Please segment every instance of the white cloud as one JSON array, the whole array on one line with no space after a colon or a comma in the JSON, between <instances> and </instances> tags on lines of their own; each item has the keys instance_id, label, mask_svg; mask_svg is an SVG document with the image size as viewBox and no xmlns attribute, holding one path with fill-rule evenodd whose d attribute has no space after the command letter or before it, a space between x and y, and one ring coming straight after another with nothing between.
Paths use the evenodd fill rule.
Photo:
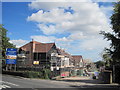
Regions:
<instances>
[{"instance_id":1,"label":"white cloud","mask_svg":"<svg viewBox=\"0 0 120 90\"><path fill-rule=\"evenodd\" d=\"M98 7L100 6L96 3L93 3L90 1L86 3L72 3L68 2L68 3L45 3L38 3L34 2L28 5L33 8L38 9L38 12L33 14L26 19L29 21L33 21L38 23L38 27L46 36L31 36L31 38L33 38L38 41L45 42L53 42L55 41L58 47L62 47L67 49L68 52L69 50L71 54L78 53L79 55L80 51L82 51L88 53L90 53L90 51L93 51L97 53L96 55L101 52L104 48L109 46L109 42L107 42L104 40L102 35L99 35L99 33L102 29L102 31L111 32L110 24L108 23L108 19L105 13L109 11L113 8L109 7L108 8L102 7ZM56 34L65 34L66 32L70 34L71 35L64 37L60 38L53 36ZM75 13L65 12L65 9L68 9L68 7L72 7L71 8L74 12ZM44 10L47 10L46 12L42 11ZM64 7L62 8L57 8L59 7ZM47 36L48 34L50 36ZM43 10L41 10L42 8Z\"/></svg>"},{"instance_id":2,"label":"white cloud","mask_svg":"<svg viewBox=\"0 0 120 90\"><path fill-rule=\"evenodd\" d=\"M39 36L36 35L29 37L33 39L36 41L38 41L44 43L55 42L56 38L52 36L48 36L38 35Z\"/></svg>"},{"instance_id":3,"label":"white cloud","mask_svg":"<svg viewBox=\"0 0 120 90\"><path fill-rule=\"evenodd\" d=\"M81 40L86 38L88 37L82 34L84 33L80 32L79 33L75 33L71 34L68 38L72 40Z\"/></svg>"},{"instance_id":4,"label":"white cloud","mask_svg":"<svg viewBox=\"0 0 120 90\"><path fill-rule=\"evenodd\" d=\"M34 0L31 4L27 5L33 9L38 9L42 8L43 9L44 8L46 10L50 10L54 8L56 8L60 6L65 7L70 5L67 3L75 3L75 2L79 3L83 3L84 1L84 3L93 2L116 2L120 0ZM48 2L49 2L49 3L48 4ZM50 3L52 4L49 4Z\"/></svg>"},{"instance_id":5,"label":"white cloud","mask_svg":"<svg viewBox=\"0 0 120 90\"><path fill-rule=\"evenodd\" d=\"M59 7L59 6L64 7L69 7L70 5L69 6L70 3L79 2L91 2L91 0L36 0L31 3L27 5L29 6L29 7L33 9L40 9L49 10Z\"/></svg>"},{"instance_id":6,"label":"white cloud","mask_svg":"<svg viewBox=\"0 0 120 90\"><path fill-rule=\"evenodd\" d=\"M93 34L98 33L102 30L105 30L110 31L109 25L107 21L107 19L105 15L101 10L97 4L95 3L91 3L92 2L88 3L69 3L69 6L73 7L72 8L75 12L76 13L72 14L69 12L65 12L63 7L63 9L56 8L52 9L48 12L43 12L43 10L39 10L37 13L33 13L32 15L28 17L28 21L31 21L38 22L38 26L43 33L48 35L49 34L61 33L68 32L72 33L77 32L82 32L84 34ZM47 26L46 24L48 23L52 23L54 25ZM48 4L50 4L49 6L52 4L50 3ZM67 3L66 5L68 6ZM67 8L68 8L68 7L64 7Z\"/></svg>"},{"instance_id":7,"label":"white cloud","mask_svg":"<svg viewBox=\"0 0 120 90\"><path fill-rule=\"evenodd\" d=\"M80 43L80 48L87 50L99 50L97 49L103 50L105 46L108 47L109 45L109 43L104 40L102 40L104 39L100 37L98 38L92 38L85 40L84 41Z\"/></svg>"},{"instance_id":8,"label":"white cloud","mask_svg":"<svg viewBox=\"0 0 120 90\"><path fill-rule=\"evenodd\" d=\"M17 40L10 40L9 42L14 44L14 46L15 44L17 48L21 47L21 46L26 44L27 43L29 42L26 40L19 39Z\"/></svg>"},{"instance_id":9,"label":"white cloud","mask_svg":"<svg viewBox=\"0 0 120 90\"><path fill-rule=\"evenodd\" d=\"M103 13L107 16L109 22L110 19L109 19L112 14L113 10L113 6L101 6L100 8Z\"/></svg>"},{"instance_id":10,"label":"white cloud","mask_svg":"<svg viewBox=\"0 0 120 90\"><path fill-rule=\"evenodd\" d=\"M39 23L42 22L46 24L47 23L62 23L60 22L65 21L71 19L72 16L69 12L65 13L64 14L64 9L59 9L58 8L50 10L50 12L43 12L43 10L40 10L36 13L34 13L30 16L28 18L29 21L34 21Z\"/></svg>"},{"instance_id":11,"label":"white cloud","mask_svg":"<svg viewBox=\"0 0 120 90\"><path fill-rule=\"evenodd\" d=\"M101 6L100 8L103 12L106 11L104 12L112 11L113 10L113 6L109 6L105 7L106 6Z\"/></svg>"},{"instance_id":12,"label":"white cloud","mask_svg":"<svg viewBox=\"0 0 120 90\"><path fill-rule=\"evenodd\" d=\"M43 24L38 24L38 28L45 34L47 35L56 33L57 32L54 25L47 26Z\"/></svg>"},{"instance_id":13,"label":"white cloud","mask_svg":"<svg viewBox=\"0 0 120 90\"><path fill-rule=\"evenodd\" d=\"M91 1L98 2L116 2L120 0L93 0Z\"/></svg>"},{"instance_id":14,"label":"white cloud","mask_svg":"<svg viewBox=\"0 0 120 90\"><path fill-rule=\"evenodd\" d=\"M76 35L76 38L74 35L73 38L68 37L58 38L57 38L53 36L47 36L39 35L35 35L30 37L36 41L43 42L41 43L46 43L53 42L51 43L55 42L56 43L58 47L66 48L69 49L75 47L76 49L76 44L79 51L79 49L88 50L97 50L98 49L103 50L105 46L108 47L109 46L109 42L107 42L101 38L99 35L96 39L96 35L94 38L94 36L87 38L83 38L83 36L81 40L80 37ZM77 40L77 42L76 42L73 40Z\"/></svg>"},{"instance_id":15,"label":"white cloud","mask_svg":"<svg viewBox=\"0 0 120 90\"><path fill-rule=\"evenodd\" d=\"M90 1L97 2L116 2L120 0L2 0L2 2L86 2ZM35 4L32 5L37 8L39 7L39 6Z\"/></svg>"}]
</instances>

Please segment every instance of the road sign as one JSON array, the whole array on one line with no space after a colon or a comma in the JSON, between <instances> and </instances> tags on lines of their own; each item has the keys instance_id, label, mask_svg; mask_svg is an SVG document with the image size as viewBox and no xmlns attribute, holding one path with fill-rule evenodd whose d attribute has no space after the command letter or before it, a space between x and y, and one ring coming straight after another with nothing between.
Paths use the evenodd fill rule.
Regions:
<instances>
[{"instance_id":1,"label":"road sign","mask_svg":"<svg viewBox=\"0 0 120 90\"><path fill-rule=\"evenodd\" d=\"M17 53L17 49L13 48L7 48L6 51L6 64L16 64Z\"/></svg>"}]
</instances>

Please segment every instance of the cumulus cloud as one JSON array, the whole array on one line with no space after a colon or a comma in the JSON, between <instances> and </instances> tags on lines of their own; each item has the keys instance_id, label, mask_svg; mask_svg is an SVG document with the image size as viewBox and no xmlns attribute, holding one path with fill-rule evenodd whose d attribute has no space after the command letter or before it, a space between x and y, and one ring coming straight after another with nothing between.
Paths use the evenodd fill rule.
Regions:
<instances>
[{"instance_id":1,"label":"cumulus cloud","mask_svg":"<svg viewBox=\"0 0 120 90\"><path fill-rule=\"evenodd\" d=\"M71 52L70 53L74 54L76 50L76 53L80 53L80 51L87 52L93 51L99 53L105 48L103 47L107 47L109 46L109 42L104 41L102 35L99 35L100 31L102 31L111 32L110 23L109 25L108 19L106 13L112 9L112 7L102 7L104 6L98 7L100 6L96 3L94 3L90 0L84 0L82 1L87 1L86 3L84 2L80 3L72 2L57 2L51 3L53 2L33 2L29 4L29 7L33 8L38 10L38 12L31 14L27 19L28 21L32 21L37 22L37 26L41 32L42 31L45 35L34 36L36 35L30 37L33 38L38 41L43 42L53 42L55 41L58 47L62 47L68 49L66 50ZM66 33L70 33L69 34L68 36L63 36L60 38L55 36L55 34L59 34L61 35ZM76 48L77 46L77 50Z\"/></svg>"},{"instance_id":2,"label":"cumulus cloud","mask_svg":"<svg viewBox=\"0 0 120 90\"><path fill-rule=\"evenodd\" d=\"M26 40L19 39L17 40L10 40L9 42L14 44L14 46L15 44L17 48L21 47L21 46L26 44L27 43L29 42Z\"/></svg>"},{"instance_id":3,"label":"cumulus cloud","mask_svg":"<svg viewBox=\"0 0 120 90\"><path fill-rule=\"evenodd\" d=\"M100 8L103 13L108 17L108 21L111 19L109 19L112 14L113 10L113 6L109 6L105 7L106 6L101 6Z\"/></svg>"},{"instance_id":4,"label":"cumulus cloud","mask_svg":"<svg viewBox=\"0 0 120 90\"><path fill-rule=\"evenodd\" d=\"M72 3L75 2L91 2L91 0L56 0L58 1L54 0L36 0L31 3L27 5L29 6L29 7L33 9L39 9L50 10L56 8L60 6L61 7L67 7L71 6L69 5L72 1Z\"/></svg>"},{"instance_id":5,"label":"cumulus cloud","mask_svg":"<svg viewBox=\"0 0 120 90\"><path fill-rule=\"evenodd\" d=\"M83 34L85 33L90 34L94 34L100 32L102 30L110 31L109 24L107 23L107 19L105 15L101 10L98 5L99 4L93 3L89 2L91 3L72 3L66 4L67 6L69 5L72 9L73 11L74 9L74 13L69 12L65 12L65 8L69 8L70 7L65 7L61 9L59 8L54 8L50 10L48 11L50 12L44 12L43 10L39 10L37 13L34 13L26 19L29 21L39 22L38 23L38 27L43 33L48 35L49 34L61 33L66 32L74 33L75 32L82 32ZM49 25L48 27L49 22L50 23L54 24L53 25ZM50 4L52 3L48 3L52 6L54 6ZM43 7L39 8L41 9ZM41 4L39 5L41 6Z\"/></svg>"},{"instance_id":6,"label":"cumulus cloud","mask_svg":"<svg viewBox=\"0 0 120 90\"><path fill-rule=\"evenodd\" d=\"M100 38L92 38L91 40L91 38L83 41L80 45L80 48L82 48L86 50L97 50L99 46L100 47L102 51L103 50L105 45L106 47L110 45L105 41L104 42L103 38L99 37Z\"/></svg>"},{"instance_id":7,"label":"cumulus cloud","mask_svg":"<svg viewBox=\"0 0 120 90\"><path fill-rule=\"evenodd\" d=\"M52 25L47 26L43 24L38 24L38 27L43 33L47 35L56 33L57 32L55 27L56 26Z\"/></svg>"},{"instance_id":8,"label":"cumulus cloud","mask_svg":"<svg viewBox=\"0 0 120 90\"><path fill-rule=\"evenodd\" d=\"M98 2L117 2L119 0L93 0L91 1Z\"/></svg>"},{"instance_id":9,"label":"cumulus cloud","mask_svg":"<svg viewBox=\"0 0 120 90\"><path fill-rule=\"evenodd\" d=\"M28 20L31 21L42 22L46 24L47 23L59 23L63 21L64 20L65 21L71 19L71 15L72 16L69 12L65 13L64 14L64 9L59 9L58 8L50 10L50 12L43 12L43 10L39 10L37 13L33 13L32 15L28 17ZM58 19L58 17L59 17L59 18Z\"/></svg>"},{"instance_id":10,"label":"cumulus cloud","mask_svg":"<svg viewBox=\"0 0 120 90\"><path fill-rule=\"evenodd\" d=\"M80 33L75 33L71 34L68 38L71 40L81 40L87 38L87 36L85 34L84 36L82 32L78 32Z\"/></svg>"},{"instance_id":11,"label":"cumulus cloud","mask_svg":"<svg viewBox=\"0 0 120 90\"><path fill-rule=\"evenodd\" d=\"M65 7L70 5L67 3L71 2L69 3L73 2L72 3L76 2L79 3L77 2L81 3L85 2L83 3L94 2L116 2L120 0L35 0L27 6L31 7L33 9L40 9L41 8L47 10L52 10L50 9L56 8L60 6ZM47 3L45 2L50 2L48 3ZM49 4L49 3L51 3L51 5Z\"/></svg>"},{"instance_id":12,"label":"cumulus cloud","mask_svg":"<svg viewBox=\"0 0 120 90\"><path fill-rule=\"evenodd\" d=\"M55 42L56 38L53 36L48 36L38 35L34 35L29 38L31 38L35 40L36 41L38 41L44 43Z\"/></svg>"}]
</instances>

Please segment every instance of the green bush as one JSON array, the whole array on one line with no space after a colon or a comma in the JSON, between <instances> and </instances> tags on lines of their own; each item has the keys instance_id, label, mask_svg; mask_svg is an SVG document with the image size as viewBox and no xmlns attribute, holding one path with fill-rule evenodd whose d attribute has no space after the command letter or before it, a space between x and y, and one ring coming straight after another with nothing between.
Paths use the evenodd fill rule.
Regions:
<instances>
[{"instance_id":1,"label":"green bush","mask_svg":"<svg viewBox=\"0 0 120 90\"><path fill-rule=\"evenodd\" d=\"M32 71L5 71L1 73L6 74L7 74L11 75L20 76L28 78L36 78L49 79L51 78L51 71L48 69L44 69L40 72Z\"/></svg>"},{"instance_id":2,"label":"green bush","mask_svg":"<svg viewBox=\"0 0 120 90\"><path fill-rule=\"evenodd\" d=\"M48 69L43 69L44 79L51 79L51 71Z\"/></svg>"},{"instance_id":3,"label":"green bush","mask_svg":"<svg viewBox=\"0 0 120 90\"><path fill-rule=\"evenodd\" d=\"M22 76L29 78L36 78L49 79L51 78L51 71L48 69L42 69L44 70L40 72L30 71L24 72L24 75Z\"/></svg>"},{"instance_id":4,"label":"green bush","mask_svg":"<svg viewBox=\"0 0 120 90\"><path fill-rule=\"evenodd\" d=\"M39 78L39 72L29 71L23 73L24 75L22 76L29 78Z\"/></svg>"}]
</instances>

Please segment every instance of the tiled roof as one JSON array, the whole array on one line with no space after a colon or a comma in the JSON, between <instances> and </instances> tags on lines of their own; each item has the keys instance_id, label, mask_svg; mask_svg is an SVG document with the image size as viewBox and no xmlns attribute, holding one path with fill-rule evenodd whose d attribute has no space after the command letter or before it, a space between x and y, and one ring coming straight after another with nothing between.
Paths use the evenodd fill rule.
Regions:
<instances>
[{"instance_id":1,"label":"tiled roof","mask_svg":"<svg viewBox=\"0 0 120 90\"><path fill-rule=\"evenodd\" d=\"M93 62L89 59L84 59L84 63L91 63Z\"/></svg>"},{"instance_id":2,"label":"tiled roof","mask_svg":"<svg viewBox=\"0 0 120 90\"><path fill-rule=\"evenodd\" d=\"M81 62L79 61L83 58L82 57L81 55L73 55L72 57L75 62Z\"/></svg>"},{"instance_id":3,"label":"tiled roof","mask_svg":"<svg viewBox=\"0 0 120 90\"><path fill-rule=\"evenodd\" d=\"M36 44L35 47L35 52L42 52L40 53L44 52L48 52L53 46L54 45L56 44L54 43L39 43L41 44Z\"/></svg>"},{"instance_id":4,"label":"tiled roof","mask_svg":"<svg viewBox=\"0 0 120 90\"><path fill-rule=\"evenodd\" d=\"M60 55L69 56L70 54L66 52L65 51L65 50L58 48L57 47L58 52Z\"/></svg>"},{"instance_id":5,"label":"tiled roof","mask_svg":"<svg viewBox=\"0 0 120 90\"><path fill-rule=\"evenodd\" d=\"M44 53L42 52L47 52L56 44L54 43L41 43L36 41L32 41L30 42L25 45L21 47L19 47L23 50L27 51L28 49L28 51L32 49L34 49L34 52L39 52ZM34 44L34 45L33 46L33 44ZM32 48L33 47L35 48Z\"/></svg>"}]
</instances>

